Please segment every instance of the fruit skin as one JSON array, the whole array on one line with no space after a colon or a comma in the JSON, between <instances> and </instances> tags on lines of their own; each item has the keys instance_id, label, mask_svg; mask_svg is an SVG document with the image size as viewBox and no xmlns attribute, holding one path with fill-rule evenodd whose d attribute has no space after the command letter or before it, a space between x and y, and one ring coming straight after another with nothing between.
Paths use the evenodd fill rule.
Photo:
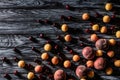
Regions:
<instances>
[{"instance_id":1,"label":"fruit skin","mask_svg":"<svg viewBox=\"0 0 120 80\"><path fill-rule=\"evenodd\" d=\"M89 60L86 62L86 66L89 68L93 67L94 66L94 62L91 60Z\"/></svg>"},{"instance_id":2,"label":"fruit skin","mask_svg":"<svg viewBox=\"0 0 120 80\"><path fill-rule=\"evenodd\" d=\"M65 60L63 64L65 68L67 68L71 67L71 62L68 60L66 60L66 62Z\"/></svg>"},{"instance_id":3,"label":"fruit skin","mask_svg":"<svg viewBox=\"0 0 120 80\"><path fill-rule=\"evenodd\" d=\"M88 20L90 17L88 13L83 13L82 16L82 20Z\"/></svg>"},{"instance_id":4,"label":"fruit skin","mask_svg":"<svg viewBox=\"0 0 120 80\"><path fill-rule=\"evenodd\" d=\"M108 46L108 41L105 39L98 39L95 44L95 47L99 50L107 49L109 45Z\"/></svg>"},{"instance_id":5,"label":"fruit skin","mask_svg":"<svg viewBox=\"0 0 120 80\"><path fill-rule=\"evenodd\" d=\"M100 30L101 33L107 33L107 27L106 26L102 26Z\"/></svg>"},{"instance_id":6,"label":"fruit skin","mask_svg":"<svg viewBox=\"0 0 120 80\"><path fill-rule=\"evenodd\" d=\"M51 44L48 43L44 45L44 50L47 51L51 51L52 47Z\"/></svg>"},{"instance_id":7,"label":"fruit skin","mask_svg":"<svg viewBox=\"0 0 120 80\"><path fill-rule=\"evenodd\" d=\"M55 71L54 76L54 80L66 80L66 73L61 69L59 69Z\"/></svg>"},{"instance_id":8,"label":"fruit skin","mask_svg":"<svg viewBox=\"0 0 120 80\"><path fill-rule=\"evenodd\" d=\"M106 15L103 17L103 22L105 23L109 23L111 19L110 16Z\"/></svg>"},{"instance_id":9,"label":"fruit skin","mask_svg":"<svg viewBox=\"0 0 120 80\"><path fill-rule=\"evenodd\" d=\"M120 31L119 29L116 33L116 38L120 38Z\"/></svg>"},{"instance_id":10,"label":"fruit skin","mask_svg":"<svg viewBox=\"0 0 120 80\"><path fill-rule=\"evenodd\" d=\"M41 59L43 60L47 60L49 57L48 53L45 52L41 54Z\"/></svg>"},{"instance_id":11,"label":"fruit skin","mask_svg":"<svg viewBox=\"0 0 120 80\"><path fill-rule=\"evenodd\" d=\"M81 78L80 80L87 80L85 78Z\"/></svg>"},{"instance_id":12,"label":"fruit skin","mask_svg":"<svg viewBox=\"0 0 120 80\"><path fill-rule=\"evenodd\" d=\"M120 60L115 60L114 63L115 67L120 67Z\"/></svg>"},{"instance_id":13,"label":"fruit skin","mask_svg":"<svg viewBox=\"0 0 120 80\"><path fill-rule=\"evenodd\" d=\"M103 51L101 50L97 50L96 52L96 56L99 57L101 57L103 55Z\"/></svg>"},{"instance_id":14,"label":"fruit skin","mask_svg":"<svg viewBox=\"0 0 120 80\"><path fill-rule=\"evenodd\" d=\"M113 73L113 69L110 67L109 67L105 70L107 75L111 75Z\"/></svg>"},{"instance_id":15,"label":"fruit skin","mask_svg":"<svg viewBox=\"0 0 120 80\"><path fill-rule=\"evenodd\" d=\"M42 66L41 65L36 65L38 66L35 66L34 70L37 74L38 73L42 72Z\"/></svg>"},{"instance_id":16,"label":"fruit skin","mask_svg":"<svg viewBox=\"0 0 120 80\"><path fill-rule=\"evenodd\" d=\"M74 62L76 62L80 60L80 56L78 55L73 55L73 58L72 58Z\"/></svg>"},{"instance_id":17,"label":"fruit skin","mask_svg":"<svg viewBox=\"0 0 120 80\"><path fill-rule=\"evenodd\" d=\"M107 55L111 58L115 55L114 51L109 51L108 50Z\"/></svg>"},{"instance_id":18,"label":"fruit skin","mask_svg":"<svg viewBox=\"0 0 120 80\"><path fill-rule=\"evenodd\" d=\"M112 47L113 46L116 44L116 40L114 39L109 39L109 43Z\"/></svg>"},{"instance_id":19,"label":"fruit skin","mask_svg":"<svg viewBox=\"0 0 120 80\"><path fill-rule=\"evenodd\" d=\"M93 49L91 47L87 46L83 48L82 53L82 54L85 59L93 59L95 55Z\"/></svg>"},{"instance_id":20,"label":"fruit skin","mask_svg":"<svg viewBox=\"0 0 120 80\"><path fill-rule=\"evenodd\" d=\"M90 36L90 40L94 42L96 42L98 40L98 36L95 34L93 34Z\"/></svg>"},{"instance_id":21,"label":"fruit skin","mask_svg":"<svg viewBox=\"0 0 120 80\"><path fill-rule=\"evenodd\" d=\"M67 24L63 24L61 27L61 29L63 32L67 32L68 30L68 25Z\"/></svg>"},{"instance_id":22,"label":"fruit skin","mask_svg":"<svg viewBox=\"0 0 120 80\"><path fill-rule=\"evenodd\" d=\"M33 72L29 72L27 76L28 79L31 80L34 78L34 73Z\"/></svg>"},{"instance_id":23,"label":"fruit skin","mask_svg":"<svg viewBox=\"0 0 120 80\"><path fill-rule=\"evenodd\" d=\"M57 65L59 62L59 60L57 56L54 56L51 60L51 62L55 65Z\"/></svg>"},{"instance_id":24,"label":"fruit skin","mask_svg":"<svg viewBox=\"0 0 120 80\"><path fill-rule=\"evenodd\" d=\"M25 67L25 61L21 60L18 62L18 67L23 68Z\"/></svg>"},{"instance_id":25,"label":"fruit skin","mask_svg":"<svg viewBox=\"0 0 120 80\"><path fill-rule=\"evenodd\" d=\"M76 74L78 78L83 78L81 77L85 76L86 72L86 68L87 69L84 65L79 65L76 69Z\"/></svg>"},{"instance_id":26,"label":"fruit skin","mask_svg":"<svg viewBox=\"0 0 120 80\"><path fill-rule=\"evenodd\" d=\"M98 31L99 29L99 25L98 24L94 24L92 27L93 32L94 31Z\"/></svg>"},{"instance_id":27,"label":"fruit skin","mask_svg":"<svg viewBox=\"0 0 120 80\"><path fill-rule=\"evenodd\" d=\"M67 36L66 34L64 38L66 42L70 42L72 39L71 35L67 34Z\"/></svg>"},{"instance_id":28,"label":"fruit skin","mask_svg":"<svg viewBox=\"0 0 120 80\"><path fill-rule=\"evenodd\" d=\"M105 5L105 9L108 11L112 10L113 6L112 7L112 3L106 3Z\"/></svg>"},{"instance_id":29,"label":"fruit skin","mask_svg":"<svg viewBox=\"0 0 120 80\"><path fill-rule=\"evenodd\" d=\"M106 64L106 62L104 58L100 57L96 59L94 63L94 68L98 70L100 70L104 69L104 68Z\"/></svg>"},{"instance_id":30,"label":"fruit skin","mask_svg":"<svg viewBox=\"0 0 120 80\"><path fill-rule=\"evenodd\" d=\"M93 78L95 74L94 71L90 70L92 71L89 71L87 75L88 75L89 78Z\"/></svg>"}]
</instances>

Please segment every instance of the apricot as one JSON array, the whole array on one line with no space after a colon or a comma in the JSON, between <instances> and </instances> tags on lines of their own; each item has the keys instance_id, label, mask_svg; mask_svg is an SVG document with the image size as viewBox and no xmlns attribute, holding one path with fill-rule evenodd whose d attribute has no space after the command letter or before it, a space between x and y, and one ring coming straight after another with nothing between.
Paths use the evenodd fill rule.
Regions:
<instances>
[{"instance_id":1,"label":"apricot","mask_svg":"<svg viewBox=\"0 0 120 80\"><path fill-rule=\"evenodd\" d=\"M99 25L98 24L94 24L92 27L93 32L94 31L98 31L99 29Z\"/></svg>"},{"instance_id":2,"label":"apricot","mask_svg":"<svg viewBox=\"0 0 120 80\"><path fill-rule=\"evenodd\" d=\"M94 42L96 42L98 40L98 36L95 34L93 34L90 36L90 40Z\"/></svg>"},{"instance_id":3,"label":"apricot","mask_svg":"<svg viewBox=\"0 0 120 80\"><path fill-rule=\"evenodd\" d=\"M119 38L120 38L120 30L116 32L116 37Z\"/></svg>"},{"instance_id":4,"label":"apricot","mask_svg":"<svg viewBox=\"0 0 120 80\"><path fill-rule=\"evenodd\" d=\"M84 20L88 20L90 17L88 13L84 13L82 16L83 21Z\"/></svg>"},{"instance_id":5,"label":"apricot","mask_svg":"<svg viewBox=\"0 0 120 80\"><path fill-rule=\"evenodd\" d=\"M105 23L109 23L111 19L110 16L106 15L103 17L103 22Z\"/></svg>"},{"instance_id":6,"label":"apricot","mask_svg":"<svg viewBox=\"0 0 120 80\"><path fill-rule=\"evenodd\" d=\"M100 30L101 33L107 33L107 27L106 26L102 26Z\"/></svg>"},{"instance_id":7,"label":"apricot","mask_svg":"<svg viewBox=\"0 0 120 80\"><path fill-rule=\"evenodd\" d=\"M61 27L61 29L63 32L67 32L68 30L68 25L67 24L63 24Z\"/></svg>"},{"instance_id":8,"label":"apricot","mask_svg":"<svg viewBox=\"0 0 120 80\"><path fill-rule=\"evenodd\" d=\"M105 5L105 9L108 11L112 10L113 6L112 7L112 3L106 3Z\"/></svg>"},{"instance_id":9,"label":"apricot","mask_svg":"<svg viewBox=\"0 0 120 80\"><path fill-rule=\"evenodd\" d=\"M109 39L109 43L112 47L113 46L116 44L116 40L114 39Z\"/></svg>"}]
</instances>

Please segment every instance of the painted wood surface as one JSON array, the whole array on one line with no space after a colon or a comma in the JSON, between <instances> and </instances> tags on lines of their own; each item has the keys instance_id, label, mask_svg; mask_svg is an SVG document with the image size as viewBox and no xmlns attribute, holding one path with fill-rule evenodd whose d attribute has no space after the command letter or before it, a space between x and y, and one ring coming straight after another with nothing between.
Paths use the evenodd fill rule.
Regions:
<instances>
[{"instance_id":1,"label":"painted wood surface","mask_svg":"<svg viewBox=\"0 0 120 80\"><path fill-rule=\"evenodd\" d=\"M35 58L39 58L41 61L40 56L43 51L44 53L43 47L47 40L45 40L39 37L39 34L43 33L56 43L63 48L67 45L68 46L70 46L73 50L81 55L81 51L83 47L78 46L82 42L78 40L78 42L74 44L72 43L61 42L57 39L57 35L65 36L64 35L68 33L65 33L61 32L60 27L59 25L58 28L54 27L53 24L42 24L37 21L40 20L49 20L53 22L59 23L61 26L63 23L67 23L70 27L71 28L76 29L80 29L83 31L87 28L90 27L90 21L85 22L81 20L81 14L85 12L89 12L92 16L94 16L96 12L97 12L102 15L108 14L112 16L114 11L108 12L104 10L104 6L106 2L110 0L0 0L0 60L0 80L7 80L2 76L6 73L8 73L12 78L12 80L26 80L26 76L29 71L22 69L18 68L17 64L14 60L15 56L16 56L21 59L24 59L28 64L37 65L34 61ZM100 71L96 71L96 72L101 78L97 80L120 80L120 74L113 76L107 76L104 72ZM118 13L116 13L116 17L120 18L120 0L111 0L111 3L112 2ZM82 32L78 32L74 34L70 33L74 38L78 38L83 35L89 42L90 35L83 32ZM62 20L60 19L61 15L70 16L72 16L78 19L78 21L68 21ZM48 65L46 61L43 61L42 64L47 66L51 68L53 74L58 67ZM115 36L114 35L100 34L98 33L99 36L107 39L111 38L115 38ZM66 8L64 7L68 4L76 9L73 11L64 9ZM21 74L22 77L18 77L13 74L14 70L18 70ZM11 64L6 63L2 61L2 57L6 57L10 60ZM31 36L32 36L38 40L38 42L36 43L29 40L30 35ZM72 54L71 56L68 51L64 50L62 52L71 59ZM68 74L72 72L71 76L72 75L76 77L74 71L67 69L65 69ZM41 53L38 53L32 50L32 47L36 47ZM21 51L21 54L17 53L13 50L14 48L15 47ZM111 23L113 24L103 24L109 26L113 25L120 26L120 23L115 23L117 24ZM84 42L85 44L94 46L94 43ZM102 21L101 17L98 21L102 22ZM47 74L43 76L47 76L47 80L49 80ZM51 53L51 56L56 55ZM119 68L114 70L119 71ZM119 41L119 38L115 40ZM80 63L76 63L77 66ZM38 75L40 74L35 74Z\"/></svg>"}]
</instances>

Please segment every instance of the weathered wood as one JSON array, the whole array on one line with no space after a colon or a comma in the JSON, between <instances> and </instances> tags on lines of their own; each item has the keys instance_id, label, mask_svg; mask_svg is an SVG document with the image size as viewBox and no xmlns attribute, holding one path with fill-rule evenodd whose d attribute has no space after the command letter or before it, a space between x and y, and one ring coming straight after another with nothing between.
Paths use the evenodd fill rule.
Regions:
<instances>
[{"instance_id":1,"label":"weathered wood","mask_svg":"<svg viewBox=\"0 0 120 80\"><path fill-rule=\"evenodd\" d=\"M111 16L114 12L114 10L112 11L105 11L104 6L107 1L111 1L117 11L118 12L119 12L120 4L120 0L70 0L0 0L0 80L7 80L2 76L6 73L8 73L12 78L12 80L25 80L27 75L28 71L21 69L17 67L17 62L14 61L14 57L16 56L21 59L24 59L28 64L37 65L34 61L35 58L40 58L41 53L38 53L32 50L32 47L36 47L40 52L44 52L43 47L46 42L47 41L39 37L39 33L44 33L57 44L63 48L67 45L67 46L71 47L74 51L80 55L82 59L81 51L83 47L79 46L81 42L91 46L91 44L95 50L94 43L90 43L90 35L92 34L84 33L83 33L86 28L90 28L91 29L90 25L91 21L87 21L85 22L81 20L81 15L85 12L89 12L91 16L95 16L96 12L97 12L103 16L103 15L107 14ZM54 25L42 24L38 23L38 20L47 20L45 19L55 22L59 23L61 26L64 22L68 24L70 28L73 28L82 29L83 32L80 31L75 34L69 33L70 32L65 33L61 32L61 30L54 27L52 26ZM78 40L78 42L74 44L73 43L61 42L57 40L56 36L59 35L63 36L68 33L71 34L73 38L77 38L77 39L81 36L85 38L88 42ZM107 76L104 71L97 71L95 70L96 73L105 80L118 80L120 79L120 75ZM120 39L116 39L115 35L102 34L98 32L95 32L99 37L108 39L113 38L117 40L118 41L120 41ZM65 15L66 17L71 16L75 17L79 21L68 21L60 20L60 15ZM102 21L102 17L95 22L97 23L108 26L108 28L113 25L114 25L119 28L119 21L115 24L103 24ZM43 61L41 64L46 65L52 69L52 74L57 68L58 70L59 66L52 66L48 65L46 61ZM72 61L72 54L69 54L69 51L65 50L60 51ZM23 77L19 78L12 73L16 70L17 70L19 71ZM1 61L2 57L6 57L10 60L11 64L6 63ZM65 7L68 4L76 9L74 11L66 10ZM65 70L66 70L67 74L71 74L75 76L76 78L74 71L61 67ZM30 35L31 36L32 36L38 40L38 43L35 43L29 40ZM12 48L17 47L21 52L21 54L14 52ZM116 17L120 19L120 14L116 12ZM57 55L57 54L50 53L49 52L50 56ZM115 67L115 71L119 71L119 69ZM119 46L116 51L117 52L119 53ZM78 65L80 63L78 62L74 64ZM49 75L45 75L43 76L47 76Z\"/></svg>"}]
</instances>

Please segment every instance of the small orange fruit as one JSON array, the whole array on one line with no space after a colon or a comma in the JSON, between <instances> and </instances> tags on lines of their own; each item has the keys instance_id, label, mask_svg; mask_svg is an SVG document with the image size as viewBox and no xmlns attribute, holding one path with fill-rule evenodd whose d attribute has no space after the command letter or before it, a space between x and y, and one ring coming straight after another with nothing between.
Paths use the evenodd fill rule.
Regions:
<instances>
[{"instance_id":1,"label":"small orange fruit","mask_svg":"<svg viewBox=\"0 0 120 80\"><path fill-rule=\"evenodd\" d=\"M111 19L110 16L106 15L103 17L103 22L105 23L109 23Z\"/></svg>"},{"instance_id":2,"label":"small orange fruit","mask_svg":"<svg viewBox=\"0 0 120 80\"><path fill-rule=\"evenodd\" d=\"M67 34L67 36L66 34L64 38L66 42L70 42L72 39L71 35Z\"/></svg>"},{"instance_id":3,"label":"small orange fruit","mask_svg":"<svg viewBox=\"0 0 120 80\"><path fill-rule=\"evenodd\" d=\"M93 34L90 36L90 40L94 42L96 42L98 40L98 36L95 34Z\"/></svg>"},{"instance_id":4,"label":"small orange fruit","mask_svg":"<svg viewBox=\"0 0 120 80\"><path fill-rule=\"evenodd\" d=\"M116 44L116 40L114 39L109 39L109 44L113 46Z\"/></svg>"},{"instance_id":5,"label":"small orange fruit","mask_svg":"<svg viewBox=\"0 0 120 80\"><path fill-rule=\"evenodd\" d=\"M88 20L90 17L88 13L84 13L82 16L83 21L84 20Z\"/></svg>"},{"instance_id":6,"label":"small orange fruit","mask_svg":"<svg viewBox=\"0 0 120 80\"><path fill-rule=\"evenodd\" d=\"M105 8L108 12L109 11L113 8L112 3L107 3L105 4Z\"/></svg>"},{"instance_id":7,"label":"small orange fruit","mask_svg":"<svg viewBox=\"0 0 120 80\"><path fill-rule=\"evenodd\" d=\"M116 37L119 38L120 38L120 30L116 32Z\"/></svg>"},{"instance_id":8,"label":"small orange fruit","mask_svg":"<svg viewBox=\"0 0 120 80\"><path fill-rule=\"evenodd\" d=\"M98 31L99 29L99 25L98 24L94 24L92 27L93 32L94 31Z\"/></svg>"},{"instance_id":9,"label":"small orange fruit","mask_svg":"<svg viewBox=\"0 0 120 80\"><path fill-rule=\"evenodd\" d=\"M96 52L96 56L99 57L103 55L103 51L101 50L97 50Z\"/></svg>"},{"instance_id":10,"label":"small orange fruit","mask_svg":"<svg viewBox=\"0 0 120 80\"><path fill-rule=\"evenodd\" d=\"M106 26L102 26L100 30L101 33L107 33L107 27Z\"/></svg>"},{"instance_id":11,"label":"small orange fruit","mask_svg":"<svg viewBox=\"0 0 120 80\"><path fill-rule=\"evenodd\" d=\"M63 24L61 27L61 30L64 32L68 31L68 25L67 24Z\"/></svg>"},{"instance_id":12,"label":"small orange fruit","mask_svg":"<svg viewBox=\"0 0 120 80\"><path fill-rule=\"evenodd\" d=\"M66 60L66 62L65 60L63 64L65 68L67 68L71 67L71 62L68 60Z\"/></svg>"}]
</instances>

